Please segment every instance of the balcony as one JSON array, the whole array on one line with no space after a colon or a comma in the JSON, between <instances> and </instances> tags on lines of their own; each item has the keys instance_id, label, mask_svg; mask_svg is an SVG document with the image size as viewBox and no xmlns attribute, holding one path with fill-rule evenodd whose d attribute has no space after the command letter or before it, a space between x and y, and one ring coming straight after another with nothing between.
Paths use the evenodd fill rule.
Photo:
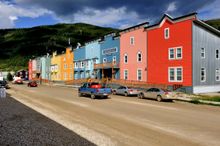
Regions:
<instances>
[{"instance_id":1,"label":"balcony","mask_svg":"<svg viewBox=\"0 0 220 146\"><path fill-rule=\"evenodd\" d=\"M119 63L113 62L105 62L107 63L94 64L94 69L101 69L114 68L116 69L119 68Z\"/></svg>"}]
</instances>

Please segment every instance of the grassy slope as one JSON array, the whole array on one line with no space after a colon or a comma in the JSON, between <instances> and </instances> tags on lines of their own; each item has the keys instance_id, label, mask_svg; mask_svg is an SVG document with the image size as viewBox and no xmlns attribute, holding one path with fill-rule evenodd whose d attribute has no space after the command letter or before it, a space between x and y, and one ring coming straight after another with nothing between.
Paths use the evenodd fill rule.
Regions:
<instances>
[{"instance_id":1,"label":"grassy slope","mask_svg":"<svg viewBox=\"0 0 220 146\"><path fill-rule=\"evenodd\" d=\"M78 41L82 44L87 41L94 39L116 30L111 28L106 28L80 23L75 24L60 24L48 26L43 26L25 29L10 29L0 30L0 70L17 70L23 68L27 68L27 62L30 57L35 56L45 55L47 51L50 53L55 50L59 52L64 51L68 43L68 38L71 38L71 43L74 48Z\"/></svg>"}]
</instances>

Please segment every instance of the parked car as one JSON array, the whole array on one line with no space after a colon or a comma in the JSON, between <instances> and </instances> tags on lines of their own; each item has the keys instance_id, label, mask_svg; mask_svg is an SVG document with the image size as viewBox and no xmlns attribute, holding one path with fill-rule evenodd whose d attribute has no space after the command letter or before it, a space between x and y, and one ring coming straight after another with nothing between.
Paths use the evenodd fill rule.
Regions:
<instances>
[{"instance_id":1,"label":"parked car","mask_svg":"<svg viewBox=\"0 0 220 146\"><path fill-rule=\"evenodd\" d=\"M157 88L151 88L143 90L138 94L138 97L142 99L143 98L148 98L155 99L160 102L160 101L165 100L171 100L175 99L174 93L165 89Z\"/></svg>"},{"instance_id":2,"label":"parked car","mask_svg":"<svg viewBox=\"0 0 220 146\"><path fill-rule=\"evenodd\" d=\"M94 82L90 83L85 83L78 89L78 93L79 97L83 96L84 95L88 95L92 98L90 99L95 99L95 97L104 97L108 98L111 93L111 88L107 88L102 86L101 84Z\"/></svg>"},{"instance_id":3,"label":"parked car","mask_svg":"<svg viewBox=\"0 0 220 146\"><path fill-rule=\"evenodd\" d=\"M11 88L10 87L7 82L6 80L0 80L0 87L2 87L7 89Z\"/></svg>"},{"instance_id":4,"label":"parked car","mask_svg":"<svg viewBox=\"0 0 220 146\"><path fill-rule=\"evenodd\" d=\"M124 86L120 86L119 88L113 90L112 92L114 95L119 94L117 95L131 96L137 96L139 94L139 90L131 87Z\"/></svg>"},{"instance_id":5,"label":"parked car","mask_svg":"<svg viewBox=\"0 0 220 146\"><path fill-rule=\"evenodd\" d=\"M23 80L22 79L18 79L13 81L12 82L12 83L17 84L23 84Z\"/></svg>"},{"instance_id":6,"label":"parked car","mask_svg":"<svg viewBox=\"0 0 220 146\"><path fill-rule=\"evenodd\" d=\"M38 85L36 81L29 81L27 85L29 87L37 87Z\"/></svg>"}]
</instances>

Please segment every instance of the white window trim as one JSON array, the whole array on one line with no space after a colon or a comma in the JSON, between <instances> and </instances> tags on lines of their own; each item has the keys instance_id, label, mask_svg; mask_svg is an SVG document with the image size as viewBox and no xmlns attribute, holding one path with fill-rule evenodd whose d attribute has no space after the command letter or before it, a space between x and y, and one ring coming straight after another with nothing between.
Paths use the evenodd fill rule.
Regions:
<instances>
[{"instance_id":1,"label":"white window trim","mask_svg":"<svg viewBox=\"0 0 220 146\"><path fill-rule=\"evenodd\" d=\"M105 58L103 58L103 63L107 63L107 59ZM104 62L104 60L105 60L105 61Z\"/></svg>"},{"instance_id":2,"label":"white window trim","mask_svg":"<svg viewBox=\"0 0 220 146\"><path fill-rule=\"evenodd\" d=\"M113 56L112 58L112 62L115 63L116 63L117 59L116 60L116 56Z\"/></svg>"},{"instance_id":3,"label":"white window trim","mask_svg":"<svg viewBox=\"0 0 220 146\"><path fill-rule=\"evenodd\" d=\"M206 68L204 67L202 67L200 69L200 82L206 82ZM204 80L201 80L202 75L201 74L202 68L204 69Z\"/></svg>"},{"instance_id":4,"label":"white window trim","mask_svg":"<svg viewBox=\"0 0 220 146\"><path fill-rule=\"evenodd\" d=\"M142 53L139 51L137 54L137 62L142 62ZM139 54L141 54L141 61L139 61Z\"/></svg>"},{"instance_id":5,"label":"white window trim","mask_svg":"<svg viewBox=\"0 0 220 146\"><path fill-rule=\"evenodd\" d=\"M178 47L175 47L175 56L177 60L179 60L183 58L182 47L182 46ZM181 48L179 49L181 49L181 57L178 57L177 54L177 49Z\"/></svg>"},{"instance_id":6,"label":"white window trim","mask_svg":"<svg viewBox=\"0 0 220 146\"><path fill-rule=\"evenodd\" d=\"M130 38L130 45L133 45L135 44L135 40L133 36L131 37ZM132 40L133 38L133 44L132 43L131 39Z\"/></svg>"},{"instance_id":7,"label":"white window trim","mask_svg":"<svg viewBox=\"0 0 220 146\"><path fill-rule=\"evenodd\" d=\"M168 54L169 60L175 60L175 48L169 48L168 50ZM170 50L174 50L174 58L170 58L170 53L171 55Z\"/></svg>"},{"instance_id":8,"label":"white window trim","mask_svg":"<svg viewBox=\"0 0 220 146\"><path fill-rule=\"evenodd\" d=\"M127 64L128 64L128 57L127 53L125 53L123 59L124 59L124 63ZM125 56L127 56L127 62L125 62Z\"/></svg>"},{"instance_id":9,"label":"white window trim","mask_svg":"<svg viewBox=\"0 0 220 146\"><path fill-rule=\"evenodd\" d=\"M170 29L169 28L165 28L164 31L164 37L165 39L169 39L170 37ZM166 36L166 30L168 30L168 36Z\"/></svg>"},{"instance_id":10,"label":"white window trim","mask_svg":"<svg viewBox=\"0 0 220 146\"><path fill-rule=\"evenodd\" d=\"M143 80L142 75L142 69L138 68L137 71L137 81L142 81ZM138 73L139 69L141 72L141 80L138 79Z\"/></svg>"},{"instance_id":11,"label":"white window trim","mask_svg":"<svg viewBox=\"0 0 220 146\"><path fill-rule=\"evenodd\" d=\"M124 69L124 80L128 80L128 69ZM127 71L127 79L125 79L125 71Z\"/></svg>"},{"instance_id":12,"label":"white window trim","mask_svg":"<svg viewBox=\"0 0 220 146\"><path fill-rule=\"evenodd\" d=\"M220 49L217 49L215 50L215 56L216 60L219 60L220 58ZM218 50L218 58L216 57L217 53L216 52Z\"/></svg>"},{"instance_id":13,"label":"white window trim","mask_svg":"<svg viewBox=\"0 0 220 146\"><path fill-rule=\"evenodd\" d=\"M219 81L220 81L220 68L216 68L215 73L215 80L218 81ZM217 80L217 78L216 77L219 76L219 79ZM218 76L217 74L216 70L217 71L218 69Z\"/></svg>"},{"instance_id":14,"label":"white window trim","mask_svg":"<svg viewBox=\"0 0 220 146\"><path fill-rule=\"evenodd\" d=\"M176 67L168 67L168 81L171 82L183 82L183 67L182 66L178 66ZM181 80L177 80L177 68L181 68L182 71L181 74L182 79ZM170 69L174 69L174 80L170 80Z\"/></svg>"},{"instance_id":15,"label":"white window trim","mask_svg":"<svg viewBox=\"0 0 220 146\"><path fill-rule=\"evenodd\" d=\"M202 59L205 59L206 53L206 49L204 48L203 47L204 51L204 57L202 57L202 48L199 50L201 51L200 54Z\"/></svg>"}]
</instances>

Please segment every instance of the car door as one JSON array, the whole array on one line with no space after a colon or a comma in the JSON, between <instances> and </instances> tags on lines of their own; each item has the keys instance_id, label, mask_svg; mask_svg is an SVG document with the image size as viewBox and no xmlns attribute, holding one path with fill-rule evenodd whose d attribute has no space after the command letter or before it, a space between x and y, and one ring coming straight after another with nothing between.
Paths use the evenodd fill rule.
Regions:
<instances>
[{"instance_id":1,"label":"car door","mask_svg":"<svg viewBox=\"0 0 220 146\"><path fill-rule=\"evenodd\" d=\"M124 87L122 86L120 86L117 90L117 94L123 94Z\"/></svg>"},{"instance_id":2,"label":"car door","mask_svg":"<svg viewBox=\"0 0 220 146\"><path fill-rule=\"evenodd\" d=\"M89 84L85 83L81 86L80 91L82 93L87 93L87 87L88 85Z\"/></svg>"},{"instance_id":3,"label":"car door","mask_svg":"<svg viewBox=\"0 0 220 146\"><path fill-rule=\"evenodd\" d=\"M151 89L147 89L144 93L144 96L148 98L152 98L152 96L153 88L149 88Z\"/></svg>"},{"instance_id":4,"label":"car door","mask_svg":"<svg viewBox=\"0 0 220 146\"><path fill-rule=\"evenodd\" d=\"M152 97L152 98L156 99L158 94L160 93L160 90L157 88L153 88Z\"/></svg>"}]
</instances>

